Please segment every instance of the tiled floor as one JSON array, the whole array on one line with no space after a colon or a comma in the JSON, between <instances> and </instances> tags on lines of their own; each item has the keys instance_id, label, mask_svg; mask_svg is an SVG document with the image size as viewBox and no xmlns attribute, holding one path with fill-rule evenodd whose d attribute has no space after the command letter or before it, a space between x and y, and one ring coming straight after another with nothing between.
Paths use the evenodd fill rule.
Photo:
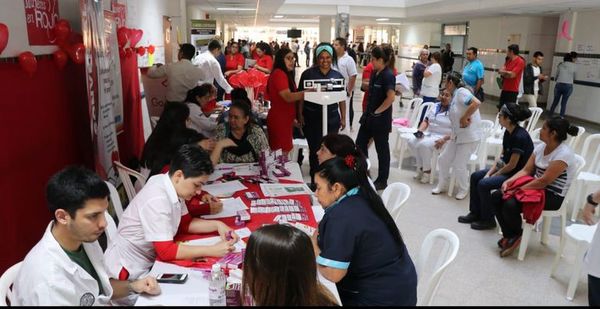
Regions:
<instances>
[{"instance_id":1,"label":"tiled floor","mask_svg":"<svg viewBox=\"0 0 600 309\"><path fill-rule=\"evenodd\" d=\"M548 246L540 244L540 233L535 233L530 241L524 261L517 261L517 250L512 256L501 258L496 243L500 236L496 230L478 231L470 229L469 225L458 223L457 217L468 213L468 199L459 201L446 195L435 196L430 193L432 185L416 183L412 178L414 169L410 167L412 158L404 161L403 169L397 169L398 165L393 156L389 182L402 182L411 186L411 195L403 209L398 224L411 256L415 260L424 238L431 231L438 228L446 228L457 234L460 240L460 249L456 258L443 277L432 305L495 305L554 306L587 305L587 275L581 274L575 297L572 302L565 299L568 282L571 274L574 245L567 243L565 256L560 262L556 278L550 278L550 270L559 242L559 236L550 235ZM354 99L355 125L351 137L356 138L361 110L362 93L357 86ZM496 113L495 102L486 102L481 108L482 118L492 120ZM377 175L378 164L375 150L373 146L368 153L372 163L371 174ZM394 102L394 117L399 117L406 111L398 108L399 104ZM302 167L304 175L308 174L308 163L306 159ZM599 132L597 127L588 129L586 134ZM395 136L390 134L390 142L393 146ZM558 230L558 222L554 222L553 229ZM538 127L542 125L543 117L538 123ZM423 287L419 286L419 292L423 293ZM304 68L299 68L298 77Z\"/></svg>"}]
</instances>

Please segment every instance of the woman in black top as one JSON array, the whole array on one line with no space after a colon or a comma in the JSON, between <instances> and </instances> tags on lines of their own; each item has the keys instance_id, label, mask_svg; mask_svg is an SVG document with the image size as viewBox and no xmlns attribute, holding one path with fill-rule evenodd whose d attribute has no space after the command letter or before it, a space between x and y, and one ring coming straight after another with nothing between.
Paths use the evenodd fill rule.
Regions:
<instances>
[{"instance_id":1,"label":"woman in black top","mask_svg":"<svg viewBox=\"0 0 600 309\"><path fill-rule=\"evenodd\" d=\"M501 159L493 166L489 169L484 169L476 172L471 175L470 188L470 211L467 215L458 217L459 223L470 223L472 229L481 230L490 229L496 227L493 210L491 203L491 190L498 189L504 181L513 175L524 167L532 153L534 148L531 138L527 131L519 125L519 122L526 120L531 116L531 111L514 103L508 103L503 105L498 115L500 125L506 129L503 138L503 147Z\"/></svg>"}]
</instances>

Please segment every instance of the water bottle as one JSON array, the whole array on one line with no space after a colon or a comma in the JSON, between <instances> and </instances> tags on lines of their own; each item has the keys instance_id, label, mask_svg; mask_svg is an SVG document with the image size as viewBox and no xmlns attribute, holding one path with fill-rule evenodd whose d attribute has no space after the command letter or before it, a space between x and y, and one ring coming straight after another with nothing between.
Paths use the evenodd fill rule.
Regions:
<instances>
[{"instance_id":1,"label":"water bottle","mask_svg":"<svg viewBox=\"0 0 600 309\"><path fill-rule=\"evenodd\" d=\"M213 264L211 272L211 276L209 286L209 302L210 306L226 306L226 296L225 292L226 278L219 264Z\"/></svg>"}]
</instances>

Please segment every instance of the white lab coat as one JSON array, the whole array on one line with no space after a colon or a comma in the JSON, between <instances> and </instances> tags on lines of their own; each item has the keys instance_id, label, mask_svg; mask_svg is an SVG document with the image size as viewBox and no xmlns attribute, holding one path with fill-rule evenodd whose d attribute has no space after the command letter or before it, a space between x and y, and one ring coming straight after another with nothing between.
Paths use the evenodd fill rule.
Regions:
<instances>
[{"instance_id":1,"label":"white lab coat","mask_svg":"<svg viewBox=\"0 0 600 309\"><path fill-rule=\"evenodd\" d=\"M83 244L84 249L96 271L102 284L103 291L107 295L99 295L98 283L90 274L69 258L51 233L53 222L50 222L42 238L27 255L13 287L14 293L14 306L56 306L107 305L113 292L109 279L104 267L102 250L97 241Z\"/></svg>"}]
</instances>

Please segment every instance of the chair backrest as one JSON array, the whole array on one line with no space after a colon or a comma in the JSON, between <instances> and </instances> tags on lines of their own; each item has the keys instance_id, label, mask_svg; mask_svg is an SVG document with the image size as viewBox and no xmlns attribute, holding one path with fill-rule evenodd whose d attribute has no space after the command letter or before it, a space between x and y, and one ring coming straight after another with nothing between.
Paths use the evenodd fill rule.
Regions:
<instances>
[{"instance_id":1,"label":"chair backrest","mask_svg":"<svg viewBox=\"0 0 600 309\"><path fill-rule=\"evenodd\" d=\"M129 201L133 199L137 193L137 192L133 183L131 180L130 175L137 179L138 182L143 186L146 182L146 178L140 173L125 166L121 163L117 161L113 161L116 167L120 178L125 188Z\"/></svg>"},{"instance_id":2,"label":"chair backrest","mask_svg":"<svg viewBox=\"0 0 600 309\"><path fill-rule=\"evenodd\" d=\"M426 289L422 296L418 302L419 306L430 306L441 279L448 266L453 262L458 252L460 245L460 241L457 235L453 232L442 228L431 231L425 238L418 256L416 264L416 268L418 276L419 285L426 283ZM425 280L423 273L426 264L430 257L432 248L437 239L443 240L443 246L433 269L433 273L428 280Z\"/></svg>"},{"instance_id":3,"label":"chair backrest","mask_svg":"<svg viewBox=\"0 0 600 309\"><path fill-rule=\"evenodd\" d=\"M109 189L110 195L110 200L113 206L116 215L119 220L120 220L123 213L123 209L119 194L117 190L113 184L107 181L105 181Z\"/></svg>"},{"instance_id":4,"label":"chair backrest","mask_svg":"<svg viewBox=\"0 0 600 309\"><path fill-rule=\"evenodd\" d=\"M495 131L495 123L490 120L480 120L480 127L482 138L479 143L477 147L476 152L479 163L480 168L484 168L487 154L486 152L485 145L487 138L493 136Z\"/></svg>"},{"instance_id":5,"label":"chair backrest","mask_svg":"<svg viewBox=\"0 0 600 309\"><path fill-rule=\"evenodd\" d=\"M108 211L105 211L104 216L105 214L105 219L107 222L107 226L105 230L105 232L107 240L107 248L109 247L116 237L118 232L117 225L113 218Z\"/></svg>"},{"instance_id":6,"label":"chair backrest","mask_svg":"<svg viewBox=\"0 0 600 309\"><path fill-rule=\"evenodd\" d=\"M0 278L0 306L7 306L7 299L12 305L14 300L13 295L12 286L17 277L23 262L22 261L12 266L4 272Z\"/></svg>"},{"instance_id":7,"label":"chair backrest","mask_svg":"<svg viewBox=\"0 0 600 309\"><path fill-rule=\"evenodd\" d=\"M540 134L541 128L538 128L534 129L531 133L530 131L530 135L531 139L535 141L535 140L539 140L540 136Z\"/></svg>"},{"instance_id":8,"label":"chair backrest","mask_svg":"<svg viewBox=\"0 0 600 309\"><path fill-rule=\"evenodd\" d=\"M574 200L573 196L577 190L573 190L574 184L573 182L577 180L577 175L581 172L586 163L586 161L584 157L578 154L575 154L576 164L575 173L572 177L571 179L573 179L571 185L567 191L560 208L556 212L561 212L565 214L566 216L567 207L569 206L566 206L569 202Z\"/></svg>"},{"instance_id":9,"label":"chair backrest","mask_svg":"<svg viewBox=\"0 0 600 309\"><path fill-rule=\"evenodd\" d=\"M578 128L578 132L576 136L567 135L567 140L565 141L573 151L576 151L576 147L577 147L581 138L584 134L586 130L583 126L577 126Z\"/></svg>"},{"instance_id":10,"label":"chair backrest","mask_svg":"<svg viewBox=\"0 0 600 309\"><path fill-rule=\"evenodd\" d=\"M600 133L590 135L585 139L581 155L588 160L589 164L586 165L584 171L596 174L600 174L600 143Z\"/></svg>"},{"instance_id":11,"label":"chair backrest","mask_svg":"<svg viewBox=\"0 0 600 309\"><path fill-rule=\"evenodd\" d=\"M529 108L532 113L531 117L523 122L527 123L528 124L524 128L530 133L534 130L539 119L542 113L543 113L543 109L542 109L538 107L529 107Z\"/></svg>"},{"instance_id":12,"label":"chair backrest","mask_svg":"<svg viewBox=\"0 0 600 309\"><path fill-rule=\"evenodd\" d=\"M410 196L411 191L410 187L406 184L400 182L396 182L391 184L386 187L381 196L384 204L386 208L396 223L396 225L400 214L400 210Z\"/></svg>"},{"instance_id":13,"label":"chair backrest","mask_svg":"<svg viewBox=\"0 0 600 309\"><path fill-rule=\"evenodd\" d=\"M421 120L421 115L426 112L427 108L431 108L434 106L434 102L425 102L427 103L423 103L417 108L415 107L413 114L411 117L410 122L410 126L414 128L418 128L419 123L418 123L420 118Z\"/></svg>"},{"instance_id":14,"label":"chair backrest","mask_svg":"<svg viewBox=\"0 0 600 309\"><path fill-rule=\"evenodd\" d=\"M408 118L409 120L413 118L413 115L418 109L423 102L423 99L421 98L412 98L408 104L408 107L404 116L404 118ZM410 106L413 106L413 109L411 110Z\"/></svg>"}]
</instances>

